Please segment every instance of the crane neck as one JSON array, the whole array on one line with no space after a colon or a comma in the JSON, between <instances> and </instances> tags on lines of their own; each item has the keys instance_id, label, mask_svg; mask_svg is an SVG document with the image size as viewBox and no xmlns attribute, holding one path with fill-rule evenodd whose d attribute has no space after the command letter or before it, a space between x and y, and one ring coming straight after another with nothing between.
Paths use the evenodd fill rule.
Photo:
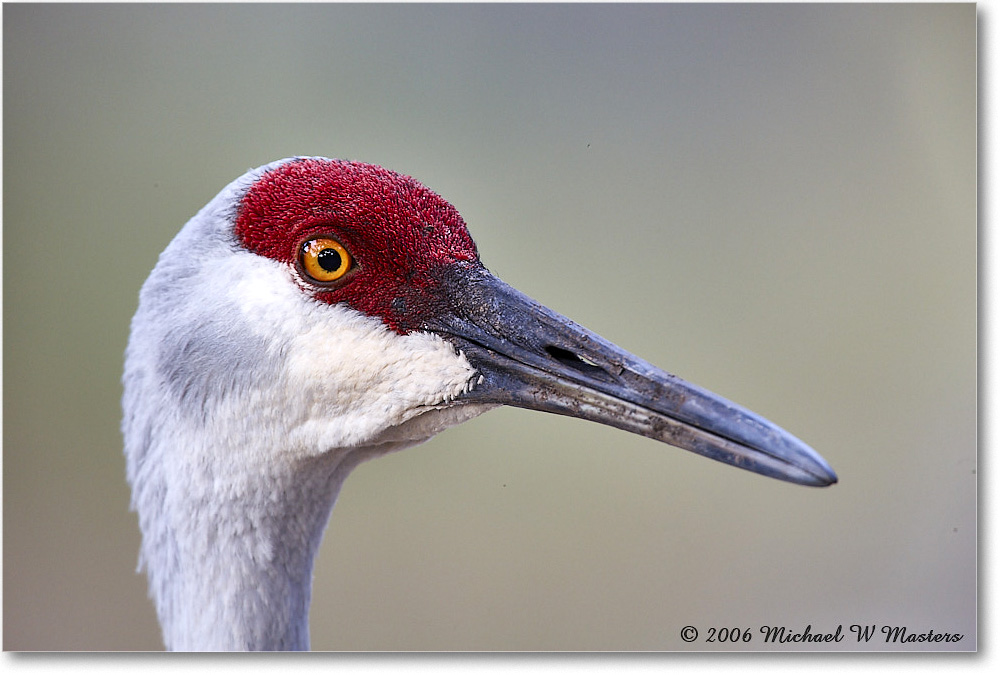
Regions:
<instances>
[{"instance_id":1,"label":"crane neck","mask_svg":"<svg viewBox=\"0 0 1000 675\"><path fill-rule=\"evenodd\" d=\"M172 650L224 651L235 650L307 650L309 646L308 612L310 607L313 562L342 483L352 468L365 457L362 452L334 451L317 456L268 465L266 475L254 472L232 473L239 462L233 462L226 472L210 470L195 480L171 481L167 490L166 517L145 525L142 557L157 605L166 646Z\"/></svg>"}]
</instances>

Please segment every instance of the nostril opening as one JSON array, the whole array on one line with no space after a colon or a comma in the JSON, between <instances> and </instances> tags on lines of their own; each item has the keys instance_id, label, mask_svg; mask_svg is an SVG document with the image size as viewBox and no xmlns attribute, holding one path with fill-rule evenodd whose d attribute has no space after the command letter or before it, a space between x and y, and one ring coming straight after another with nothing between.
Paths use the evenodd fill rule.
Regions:
<instances>
[{"instance_id":1,"label":"nostril opening","mask_svg":"<svg viewBox=\"0 0 1000 675\"><path fill-rule=\"evenodd\" d=\"M554 345L549 345L544 348L550 356L560 363L566 366L587 374L605 373L604 369L595 363L570 351Z\"/></svg>"}]
</instances>

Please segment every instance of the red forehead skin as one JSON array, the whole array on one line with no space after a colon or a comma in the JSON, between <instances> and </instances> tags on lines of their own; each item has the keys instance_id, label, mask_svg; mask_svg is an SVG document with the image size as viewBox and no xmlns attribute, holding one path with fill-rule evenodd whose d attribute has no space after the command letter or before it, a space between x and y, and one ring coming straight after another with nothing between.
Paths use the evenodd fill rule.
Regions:
<instances>
[{"instance_id":1,"label":"red forehead skin","mask_svg":"<svg viewBox=\"0 0 1000 675\"><path fill-rule=\"evenodd\" d=\"M357 268L343 284L331 290L306 284L316 298L327 303L344 303L368 315L379 317L393 330L402 334L418 328L422 321L446 309L438 273L442 267L463 262L479 263L477 250L461 216L453 206L415 180L372 164L310 158L293 160L265 174L249 188L238 209L235 231L243 246L256 253L294 266L302 243L316 235L328 235L338 240L354 258Z\"/></svg>"}]
</instances>

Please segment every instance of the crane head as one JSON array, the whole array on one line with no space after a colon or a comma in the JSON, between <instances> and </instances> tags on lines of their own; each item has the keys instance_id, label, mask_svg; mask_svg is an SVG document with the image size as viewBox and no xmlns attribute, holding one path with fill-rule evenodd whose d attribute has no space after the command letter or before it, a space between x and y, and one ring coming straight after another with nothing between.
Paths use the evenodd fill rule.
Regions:
<instances>
[{"instance_id":1,"label":"crane head","mask_svg":"<svg viewBox=\"0 0 1000 675\"><path fill-rule=\"evenodd\" d=\"M234 182L192 219L166 250L142 292L126 362L126 432L139 407L133 401L153 389L162 389L179 416L210 427L242 447L266 435L275 451L315 457L335 448L405 447L500 404L588 419L651 438L760 474L804 485L827 486L838 480L829 465L802 441L756 414L651 365L504 284L484 267L463 219L453 206L412 178L370 164L300 156L255 169ZM149 438L148 424L132 436Z\"/></svg>"}]
</instances>

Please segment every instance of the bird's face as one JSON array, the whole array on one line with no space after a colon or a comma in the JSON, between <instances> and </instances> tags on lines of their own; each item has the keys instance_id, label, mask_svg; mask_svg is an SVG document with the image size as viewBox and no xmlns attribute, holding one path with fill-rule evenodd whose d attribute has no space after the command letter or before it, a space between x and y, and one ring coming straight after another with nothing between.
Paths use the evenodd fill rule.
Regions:
<instances>
[{"instance_id":1,"label":"bird's face","mask_svg":"<svg viewBox=\"0 0 1000 675\"><path fill-rule=\"evenodd\" d=\"M761 417L654 367L505 285L484 268L462 218L450 204L413 179L372 165L317 158L299 158L271 166L246 187L233 214L232 231L240 248L267 261L267 273L283 277L316 321L289 330L287 386L300 387L316 405L306 418L337 407L369 416L367 427L349 440L355 444L392 435L392 429L434 410L436 420L419 433L426 436L499 403L593 420L652 438L762 474L807 485L829 485L837 478L822 458L796 438ZM328 443L344 442L323 434Z\"/></svg>"}]
</instances>

